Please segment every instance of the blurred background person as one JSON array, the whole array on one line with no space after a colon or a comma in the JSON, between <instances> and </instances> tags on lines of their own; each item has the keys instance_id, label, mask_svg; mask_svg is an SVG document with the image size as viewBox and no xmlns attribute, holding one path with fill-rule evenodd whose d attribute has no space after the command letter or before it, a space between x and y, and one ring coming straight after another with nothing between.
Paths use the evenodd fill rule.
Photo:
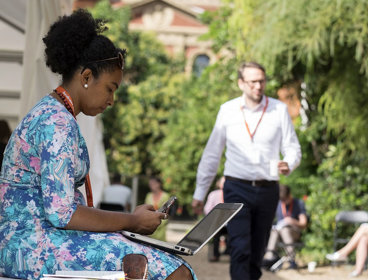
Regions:
<instances>
[{"instance_id":1,"label":"blurred background person","mask_svg":"<svg viewBox=\"0 0 368 280\"><path fill-rule=\"evenodd\" d=\"M146 196L145 200L145 204L149 204L153 205L154 209L157 210L168 200L170 196L169 193L165 192L163 189L162 182L160 178L155 176L151 176L149 180L149 185L150 191ZM162 220L161 224L151 236L152 237L161 240L166 241L166 232L168 221L169 220Z\"/></svg>"},{"instance_id":2,"label":"blurred background person","mask_svg":"<svg viewBox=\"0 0 368 280\"><path fill-rule=\"evenodd\" d=\"M280 185L279 194L280 198L277 208L276 213L277 224L273 226L270 235L263 263L265 267L270 266L278 260L276 248L280 238L284 244L291 244L290 246L285 246L291 259L289 268L297 268L297 265L295 261L295 250L293 244L300 239L302 230L306 228L308 221L304 203L302 200L292 197L289 186L284 185Z\"/></svg>"},{"instance_id":3,"label":"blurred background person","mask_svg":"<svg viewBox=\"0 0 368 280\"><path fill-rule=\"evenodd\" d=\"M326 255L326 258L331 261L336 262L346 261L349 254L356 250L356 257L355 268L350 274L351 277L357 277L361 275L365 267L365 263L367 258L368 252L368 223L364 223L360 225L360 226L346 245L339 250L333 253Z\"/></svg>"},{"instance_id":4,"label":"blurred background person","mask_svg":"<svg viewBox=\"0 0 368 280\"><path fill-rule=\"evenodd\" d=\"M225 182L225 178L223 175L221 178L217 180L216 185L217 189L209 193L206 203L204 207L204 214L207 215L216 205L220 203L224 203L223 194L223 187ZM208 254L209 258L208 258L210 262L218 262L220 258L220 244L221 236L225 236L226 237L227 232L226 227L224 227L213 237L211 246L209 248ZM226 239L225 240L225 245L226 243ZM227 250L227 245L226 248Z\"/></svg>"}]
</instances>

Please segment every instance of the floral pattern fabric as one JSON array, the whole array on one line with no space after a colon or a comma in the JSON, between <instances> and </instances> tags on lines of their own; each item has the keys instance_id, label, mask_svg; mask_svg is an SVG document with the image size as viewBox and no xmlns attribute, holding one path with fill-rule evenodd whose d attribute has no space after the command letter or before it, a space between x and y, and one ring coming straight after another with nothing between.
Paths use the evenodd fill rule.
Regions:
<instances>
[{"instance_id":1,"label":"floral pattern fabric","mask_svg":"<svg viewBox=\"0 0 368 280\"><path fill-rule=\"evenodd\" d=\"M54 273L58 270L96 270L109 271L122 270L122 260L125 255L133 253L145 255L148 259L149 279L164 279L181 265L185 264L191 269L181 258L151 247L132 242L118 233L100 233L62 229L68 224L78 204L85 204L84 197L78 189L83 183L89 168L89 159L86 144L81 134L77 123L71 114L57 100L50 96L46 96L32 109L14 131L4 153L4 158L0 178L0 275L17 278L30 279L37 279L48 273Z\"/></svg>"}]
</instances>

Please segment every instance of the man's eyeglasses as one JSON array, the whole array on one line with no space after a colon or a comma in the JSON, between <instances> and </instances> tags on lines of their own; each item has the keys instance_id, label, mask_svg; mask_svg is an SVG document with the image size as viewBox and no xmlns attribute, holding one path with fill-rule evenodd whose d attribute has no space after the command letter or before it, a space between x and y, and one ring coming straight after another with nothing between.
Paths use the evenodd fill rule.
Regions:
<instances>
[{"instance_id":1,"label":"man's eyeglasses","mask_svg":"<svg viewBox=\"0 0 368 280\"><path fill-rule=\"evenodd\" d=\"M243 80L243 82L247 84L249 87L253 87L257 84L259 83L262 87L266 82L266 80L264 79L260 79L262 80L251 80L247 81Z\"/></svg>"},{"instance_id":2,"label":"man's eyeglasses","mask_svg":"<svg viewBox=\"0 0 368 280\"><path fill-rule=\"evenodd\" d=\"M113 61L117 60L117 63L120 69L123 70L125 65L125 58L124 60L125 55L125 51L122 52L124 53L120 52L118 53L116 57L109 58L100 60L92 61L86 63L86 65L96 63L104 62L109 61ZM81 72L82 73L87 67L88 66L84 66L84 67Z\"/></svg>"}]
</instances>

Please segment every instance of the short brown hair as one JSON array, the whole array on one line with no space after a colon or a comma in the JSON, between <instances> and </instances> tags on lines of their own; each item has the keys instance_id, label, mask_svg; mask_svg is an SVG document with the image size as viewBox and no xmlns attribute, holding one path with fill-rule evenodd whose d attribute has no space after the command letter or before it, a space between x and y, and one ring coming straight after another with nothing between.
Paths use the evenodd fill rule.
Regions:
<instances>
[{"instance_id":1,"label":"short brown hair","mask_svg":"<svg viewBox=\"0 0 368 280\"><path fill-rule=\"evenodd\" d=\"M254 62L243 62L238 69L238 79L244 80L243 79L243 72L245 68L256 68L261 70L265 73L266 73L265 69L261 64Z\"/></svg>"},{"instance_id":2,"label":"short brown hair","mask_svg":"<svg viewBox=\"0 0 368 280\"><path fill-rule=\"evenodd\" d=\"M290 194L290 188L289 186L280 184L279 189L279 197L281 201L285 201L287 197L288 198Z\"/></svg>"}]
</instances>

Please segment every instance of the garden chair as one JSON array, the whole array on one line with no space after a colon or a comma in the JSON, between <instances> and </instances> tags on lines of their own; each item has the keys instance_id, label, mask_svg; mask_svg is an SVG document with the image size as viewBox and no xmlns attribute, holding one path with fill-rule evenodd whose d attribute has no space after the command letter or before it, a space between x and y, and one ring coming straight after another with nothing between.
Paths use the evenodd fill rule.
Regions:
<instances>
[{"instance_id":1,"label":"garden chair","mask_svg":"<svg viewBox=\"0 0 368 280\"><path fill-rule=\"evenodd\" d=\"M295 248L294 249L295 253L301 249L304 245L304 243L300 240L291 244L287 244L283 242L279 242L278 244L278 248L282 255L269 269L271 272L275 272L281 269L282 268L284 263L287 263L293 260L294 258L287 249L287 248L291 246ZM295 268L298 269L298 267Z\"/></svg>"},{"instance_id":2,"label":"garden chair","mask_svg":"<svg viewBox=\"0 0 368 280\"><path fill-rule=\"evenodd\" d=\"M125 201L126 191L125 192L125 187L121 186L110 186L103 189L103 198L99 205L99 208L103 210L116 211L120 212L124 212L126 211L125 207L122 203L122 201Z\"/></svg>"}]
</instances>

